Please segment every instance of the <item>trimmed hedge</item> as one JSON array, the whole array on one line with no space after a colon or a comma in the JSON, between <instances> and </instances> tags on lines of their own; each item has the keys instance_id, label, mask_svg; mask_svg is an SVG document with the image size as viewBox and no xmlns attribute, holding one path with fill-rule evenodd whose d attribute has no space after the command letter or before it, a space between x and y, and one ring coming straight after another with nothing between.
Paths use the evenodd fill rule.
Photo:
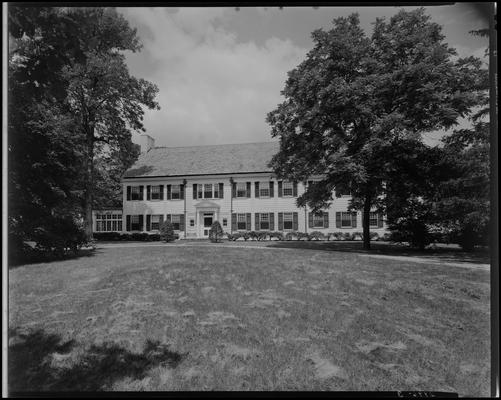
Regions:
<instances>
[{"instance_id":1,"label":"trimmed hedge","mask_svg":"<svg viewBox=\"0 0 501 400\"><path fill-rule=\"evenodd\" d=\"M161 239L160 234L156 233L151 234L143 232L126 233L114 232L97 232L93 234L93 238L98 241L160 241ZM179 238L179 235L173 235L177 238Z\"/></svg>"}]
</instances>

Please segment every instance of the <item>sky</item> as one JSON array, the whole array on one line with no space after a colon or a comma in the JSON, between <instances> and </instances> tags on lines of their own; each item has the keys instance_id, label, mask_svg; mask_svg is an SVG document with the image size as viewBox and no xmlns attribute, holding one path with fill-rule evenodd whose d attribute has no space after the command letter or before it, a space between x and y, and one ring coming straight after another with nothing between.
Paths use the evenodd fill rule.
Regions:
<instances>
[{"instance_id":1,"label":"sky","mask_svg":"<svg viewBox=\"0 0 501 400\"><path fill-rule=\"evenodd\" d=\"M158 100L161 110L145 110L144 123L147 133L155 139L155 145L171 147L216 144L262 142L275 140L270 133L270 127L265 120L267 113L275 109L284 99L280 92L284 87L287 73L303 61L307 53L313 46L310 33L318 28L330 29L334 18L358 12L362 26L369 36L372 32L372 23L379 17L389 18L401 9L411 10L418 7L379 7L267 7L223 7L185 8L143 7L118 9L137 31L143 45L141 52L125 54L131 75L153 82L159 89ZM453 5L427 6L425 11L442 27L448 44L456 49L460 56L474 55L488 62L484 54L489 40L471 35L468 31L488 27L488 21L472 3L458 3ZM443 132L426 133L425 141L435 145ZM133 141L139 143L139 135L134 133ZM461 121L460 126L466 126L468 121Z\"/></svg>"}]
</instances>

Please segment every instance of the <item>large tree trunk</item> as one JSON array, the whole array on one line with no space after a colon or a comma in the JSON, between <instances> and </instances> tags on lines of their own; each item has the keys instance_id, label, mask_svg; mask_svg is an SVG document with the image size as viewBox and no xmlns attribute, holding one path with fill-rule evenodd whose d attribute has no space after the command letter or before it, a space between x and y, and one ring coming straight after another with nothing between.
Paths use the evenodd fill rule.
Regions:
<instances>
[{"instance_id":1,"label":"large tree trunk","mask_svg":"<svg viewBox=\"0 0 501 400\"><path fill-rule=\"evenodd\" d=\"M366 195L364 202L362 218L363 234L363 250L371 250L370 235L370 217L371 201L371 197L368 195Z\"/></svg>"},{"instance_id":2,"label":"large tree trunk","mask_svg":"<svg viewBox=\"0 0 501 400\"><path fill-rule=\"evenodd\" d=\"M94 134L91 129L87 134L87 141L86 145L87 149L85 163L85 177L84 200L84 229L87 240L91 240L93 237L92 215L93 195L93 166L94 144Z\"/></svg>"}]
</instances>

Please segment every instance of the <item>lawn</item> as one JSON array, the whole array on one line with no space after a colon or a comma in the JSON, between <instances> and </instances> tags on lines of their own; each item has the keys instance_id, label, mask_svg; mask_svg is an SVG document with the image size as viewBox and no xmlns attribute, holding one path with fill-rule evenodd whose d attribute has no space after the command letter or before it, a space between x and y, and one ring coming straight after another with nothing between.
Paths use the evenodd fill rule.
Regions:
<instances>
[{"instance_id":1,"label":"lawn","mask_svg":"<svg viewBox=\"0 0 501 400\"><path fill-rule=\"evenodd\" d=\"M20 266L9 270L9 390L411 390L452 391L464 396L489 396L490 364L489 269L481 265L460 266L362 254L350 252L289 248L217 247L209 245L157 246L98 248L93 256L57 262Z\"/></svg>"}]
</instances>

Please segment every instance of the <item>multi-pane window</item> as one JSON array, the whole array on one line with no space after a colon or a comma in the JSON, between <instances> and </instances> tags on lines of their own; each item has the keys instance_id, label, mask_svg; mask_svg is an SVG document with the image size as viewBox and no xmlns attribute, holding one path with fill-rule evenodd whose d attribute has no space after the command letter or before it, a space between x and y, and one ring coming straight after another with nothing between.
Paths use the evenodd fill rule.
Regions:
<instances>
[{"instance_id":1,"label":"multi-pane window","mask_svg":"<svg viewBox=\"0 0 501 400\"><path fill-rule=\"evenodd\" d=\"M370 212L369 221L370 227L378 227L378 213L376 212Z\"/></svg>"},{"instance_id":2,"label":"multi-pane window","mask_svg":"<svg viewBox=\"0 0 501 400\"><path fill-rule=\"evenodd\" d=\"M267 213L261 213L259 216L260 231L261 230L266 230L270 229L270 225L269 214Z\"/></svg>"},{"instance_id":3,"label":"multi-pane window","mask_svg":"<svg viewBox=\"0 0 501 400\"><path fill-rule=\"evenodd\" d=\"M161 215L152 215L151 218L151 230L159 230L160 226L160 219Z\"/></svg>"},{"instance_id":4,"label":"multi-pane window","mask_svg":"<svg viewBox=\"0 0 501 400\"><path fill-rule=\"evenodd\" d=\"M122 214L96 214L96 232L107 232L122 231Z\"/></svg>"},{"instance_id":5,"label":"multi-pane window","mask_svg":"<svg viewBox=\"0 0 501 400\"><path fill-rule=\"evenodd\" d=\"M195 223L196 222L192 219L190 219L190 227L194 227Z\"/></svg>"},{"instance_id":6,"label":"multi-pane window","mask_svg":"<svg viewBox=\"0 0 501 400\"><path fill-rule=\"evenodd\" d=\"M283 184L283 196L293 196L293 183L288 181L284 181Z\"/></svg>"},{"instance_id":7,"label":"multi-pane window","mask_svg":"<svg viewBox=\"0 0 501 400\"><path fill-rule=\"evenodd\" d=\"M284 230L289 229L293 229L293 213L291 212L289 213L283 213L283 226Z\"/></svg>"},{"instance_id":8,"label":"multi-pane window","mask_svg":"<svg viewBox=\"0 0 501 400\"><path fill-rule=\"evenodd\" d=\"M244 182L238 182L236 185L236 197L247 197L247 184Z\"/></svg>"},{"instance_id":9,"label":"multi-pane window","mask_svg":"<svg viewBox=\"0 0 501 400\"><path fill-rule=\"evenodd\" d=\"M180 199L181 197L181 185L171 185L171 199Z\"/></svg>"},{"instance_id":10,"label":"multi-pane window","mask_svg":"<svg viewBox=\"0 0 501 400\"><path fill-rule=\"evenodd\" d=\"M269 197L270 195L270 189L269 182L260 182L259 187L259 196L262 197Z\"/></svg>"},{"instance_id":11,"label":"multi-pane window","mask_svg":"<svg viewBox=\"0 0 501 400\"><path fill-rule=\"evenodd\" d=\"M227 220L225 217L223 220L223 226L225 226L226 228L227 224Z\"/></svg>"},{"instance_id":12,"label":"multi-pane window","mask_svg":"<svg viewBox=\"0 0 501 400\"><path fill-rule=\"evenodd\" d=\"M203 185L204 189L204 198L212 198L212 184L205 184Z\"/></svg>"},{"instance_id":13,"label":"multi-pane window","mask_svg":"<svg viewBox=\"0 0 501 400\"><path fill-rule=\"evenodd\" d=\"M315 213L317 214L313 214L313 227L318 228L323 228L324 226L324 215L321 213Z\"/></svg>"},{"instance_id":14,"label":"multi-pane window","mask_svg":"<svg viewBox=\"0 0 501 400\"><path fill-rule=\"evenodd\" d=\"M244 213L242 214L237 214L237 229L240 230L246 230L247 228L247 223L246 214Z\"/></svg>"},{"instance_id":15,"label":"multi-pane window","mask_svg":"<svg viewBox=\"0 0 501 400\"><path fill-rule=\"evenodd\" d=\"M173 226L174 230L180 230L180 225L181 219L179 214L173 214L171 217L171 222Z\"/></svg>"},{"instance_id":16,"label":"multi-pane window","mask_svg":"<svg viewBox=\"0 0 501 400\"><path fill-rule=\"evenodd\" d=\"M131 189L131 200L140 200L140 187L138 186L132 186Z\"/></svg>"},{"instance_id":17,"label":"multi-pane window","mask_svg":"<svg viewBox=\"0 0 501 400\"><path fill-rule=\"evenodd\" d=\"M151 200L159 200L161 197L160 190L160 186L156 185L158 186L151 186Z\"/></svg>"},{"instance_id":18,"label":"multi-pane window","mask_svg":"<svg viewBox=\"0 0 501 400\"><path fill-rule=\"evenodd\" d=\"M142 227L140 227L140 220L139 215L131 215L131 230L141 230Z\"/></svg>"},{"instance_id":19,"label":"multi-pane window","mask_svg":"<svg viewBox=\"0 0 501 400\"><path fill-rule=\"evenodd\" d=\"M352 225L352 213L348 212L341 212L341 227L351 227Z\"/></svg>"}]
</instances>

